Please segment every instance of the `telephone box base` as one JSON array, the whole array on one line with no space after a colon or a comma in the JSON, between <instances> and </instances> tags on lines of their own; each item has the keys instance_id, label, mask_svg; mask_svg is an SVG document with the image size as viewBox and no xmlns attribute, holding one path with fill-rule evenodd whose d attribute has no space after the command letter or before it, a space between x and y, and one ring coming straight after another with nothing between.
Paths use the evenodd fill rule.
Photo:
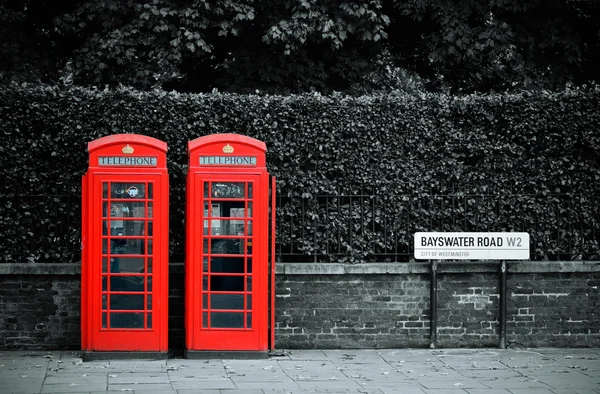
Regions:
<instances>
[{"instance_id":1,"label":"telephone box base","mask_svg":"<svg viewBox=\"0 0 600 394\"><path fill-rule=\"evenodd\" d=\"M138 360L166 360L168 357L168 352L132 352L125 351L121 352L83 352L82 357L82 361L118 360L129 360L133 359Z\"/></svg>"},{"instance_id":2,"label":"telephone box base","mask_svg":"<svg viewBox=\"0 0 600 394\"><path fill-rule=\"evenodd\" d=\"M264 359L268 358L268 352L264 351L202 351L186 350L184 356L185 358L190 359L226 359L243 360L260 359Z\"/></svg>"}]
</instances>

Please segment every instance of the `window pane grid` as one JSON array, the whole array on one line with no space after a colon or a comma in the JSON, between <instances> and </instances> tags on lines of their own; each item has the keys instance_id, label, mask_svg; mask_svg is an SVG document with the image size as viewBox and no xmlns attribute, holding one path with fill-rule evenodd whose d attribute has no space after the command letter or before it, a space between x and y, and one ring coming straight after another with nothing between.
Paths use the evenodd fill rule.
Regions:
<instances>
[{"instance_id":1,"label":"window pane grid","mask_svg":"<svg viewBox=\"0 0 600 394\"><path fill-rule=\"evenodd\" d=\"M103 230L101 239L103 251L102 258L102 314L102 329L152 329L152 268L153 244L152 219L153 183L103 182L102 216Z\"/></svg>"},{"instance_id":2,"label":"window pane grid","mask_svg":"<svg viewBox=\"0 0 600 394\"><path fill-rule=\"evenodd\" d=\"M201 312L203 329L251 329L251 310L252 289L247 286L251 279L252 239L253 207L252 182L241 182L205 181L202 187L203 193L202 199L203 213L200 219L204 226L201 259L203 266L202 274L203 280Z\"/></svg>"}]
</instances>

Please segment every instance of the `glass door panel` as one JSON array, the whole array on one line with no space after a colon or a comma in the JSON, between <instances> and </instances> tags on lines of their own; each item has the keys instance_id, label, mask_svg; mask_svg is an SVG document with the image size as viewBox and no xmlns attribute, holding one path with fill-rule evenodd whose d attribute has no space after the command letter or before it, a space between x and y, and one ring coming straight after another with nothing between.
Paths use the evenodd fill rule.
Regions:
<instances>
[{"instance_id":1,"label":"glass door panel","mask_svg":"<svg viewBox=\"0 0 600 394\"><path fill-rule=\"evenodd\" d=\"M252 208L253 202L252 191L253 181L234 182L212 181L205 180L202 186L203 191L201 204L204 208L201 220L203 227L203 235L201 259L203 280L202 293L202 327L206 329L228 329L247 330L252 328L251 318L252 308L252 288L248 286L252 277Z\"/></svg>"},{"instance_id":2,"label":"glass door panel","mask_svg":"<svg viewBox=\"0 0 600 394\"><path fill-rule=\"evenodd\" d=\"M102 182L102 288L102 330L121 329L134 329L147 330L152 329L152 287L153 229L152 210L154 183L150 182Z\"/></svg>"}]
</instances>

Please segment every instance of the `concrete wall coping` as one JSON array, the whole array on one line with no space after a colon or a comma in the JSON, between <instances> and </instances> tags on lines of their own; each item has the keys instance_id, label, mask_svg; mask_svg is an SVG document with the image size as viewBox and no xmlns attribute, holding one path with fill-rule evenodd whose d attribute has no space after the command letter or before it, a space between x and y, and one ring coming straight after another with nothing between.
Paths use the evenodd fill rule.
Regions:
<instances>
[{"instance_id":1,"label":"concrete wall coping","mask_svg":"<svg viewBox=\"0 0 600 394\"><path fill-rule=\"evenodd\" d=\"M430 272L430 264L425 262L412 262L408 263L375 263L353 264L327 263L281 263L276 268L276 274L295 275L309 275L374 274L426 274ZM573 273L600 272L600 261L524 261L507 262L507 271L513 273ZM438 273L473 273L498 272L500 268L500 261L491 261L487 262L438 262Z\"/></svg>"},{"instance_id":2,"label":"concrete wall coping","mask_svg":"<svg viewBox=\"0 0 600 394\"><path fill-rule=\"evenodd\" d=\"M372 263L354 264L332 263L279 263L276 267L276 274L283 275L339 275L352 274L356 275L381 274L401 275L406 274L426 274L430 272L429 263L420 262L399 263ZM507 263L508 273L581 273L600 272L600 261L512 261ZM81 263L0 263L0 275L81 275ZM499 271L500 261L490 261L488 262L438 262L438 273L493 273ZM172 262L169 268L170 273L184 273L184 263Z\"/></svg>"}]
</instances>

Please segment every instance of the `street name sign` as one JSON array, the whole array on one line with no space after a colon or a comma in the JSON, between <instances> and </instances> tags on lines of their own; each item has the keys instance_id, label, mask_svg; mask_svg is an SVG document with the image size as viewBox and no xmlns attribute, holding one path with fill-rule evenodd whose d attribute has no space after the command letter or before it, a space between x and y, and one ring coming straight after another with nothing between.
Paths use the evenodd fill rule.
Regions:
<instances>
[{"instance_id":1,"label":"street name sign","mask_svg":"<svg viewBox=\"0 0 600 394\"><path fill-rule=\"evenodd\" d=\"M530 253L529 234L522 232L416 232L414 236L414 258L422 260L528 260Z\"/></svg>"}]
</instances>

